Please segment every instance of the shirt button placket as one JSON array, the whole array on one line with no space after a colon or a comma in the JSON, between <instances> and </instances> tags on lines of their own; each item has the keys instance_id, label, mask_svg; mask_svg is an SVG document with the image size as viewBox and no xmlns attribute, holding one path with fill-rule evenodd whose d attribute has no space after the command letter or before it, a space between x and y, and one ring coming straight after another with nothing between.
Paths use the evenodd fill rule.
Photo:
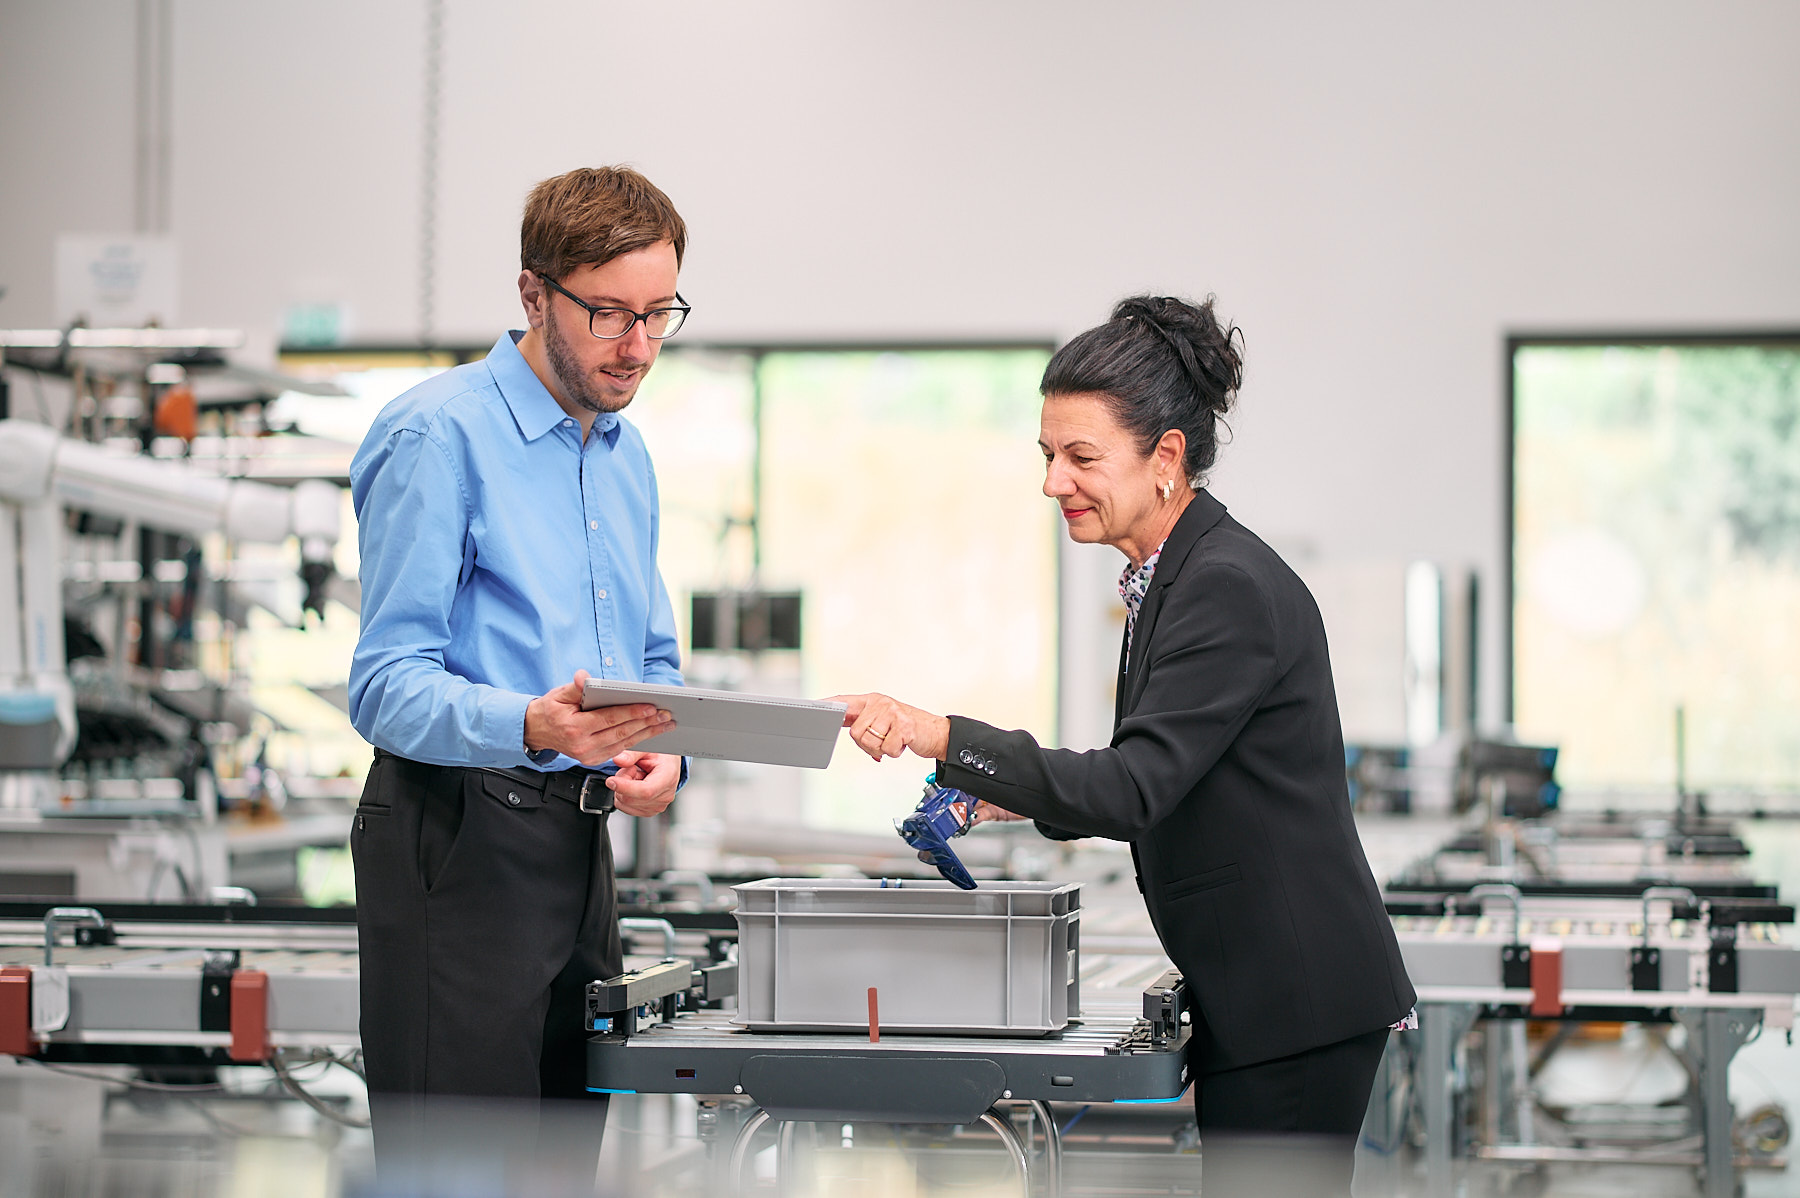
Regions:
<instances>
[{"instance_id":1,"label":"shirt button placket","mask_svg":"<svg viewBox=\"0 0 1800 1198\"><path fill-rule=\"evenodd\" d=\"M596 599L594 606L595 636L602 655L602 667L610 673L615 665L615 657L605 652L608 647L606 631L608 625L607 612L602 605L608 599L609 589L606 585L606 547L600 529L600 521L591 514L599 499L589 491L588 455L584 453L582 471L584 503L590 504L587 544L591 578Z\"/></svg>"}]
</instances>

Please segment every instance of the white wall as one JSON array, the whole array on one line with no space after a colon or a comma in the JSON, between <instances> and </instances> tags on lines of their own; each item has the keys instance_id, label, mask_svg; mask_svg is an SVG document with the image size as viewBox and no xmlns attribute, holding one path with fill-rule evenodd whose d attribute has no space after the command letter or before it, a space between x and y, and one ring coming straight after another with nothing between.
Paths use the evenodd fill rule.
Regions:
<instances>
[{"instance_id":1,"label":"white wall","mask_svg":"<svg viewBox=\"0 0 1800 1198\"><path fill-rule=\"evenodd\" d=\"M1216 295L1249 341L1243 408L1214 489L1244 521L1284 548L1324 561L1424 557L1477 565L1494 599L1502 547L1502 338L1506 330L1800 324L1800 6L1786 0L1360 4L813 2L597 4L591 0L449 1L437 301L439 336L487 341L515 313L516 218L534 180L577 164L632 161L672 194L694 230L683 290L696 306L694 338L1064 337L1100 319L1112 299L1139 288ZM345 301L363 339L414 336L423 5L320 0L302 7L174 0L173 232L181 239L185 320L250 327L266 350L290 302ZM0 21L0 327L48 320L51 237L62 229L124 229L132 220L134 7L107 0L7 0ZM1499 603L1487 604L1486 714L1498 703ZM1094 587L1111 586L1112 561L1085 554Z\"/></svg>"}]
</instances>

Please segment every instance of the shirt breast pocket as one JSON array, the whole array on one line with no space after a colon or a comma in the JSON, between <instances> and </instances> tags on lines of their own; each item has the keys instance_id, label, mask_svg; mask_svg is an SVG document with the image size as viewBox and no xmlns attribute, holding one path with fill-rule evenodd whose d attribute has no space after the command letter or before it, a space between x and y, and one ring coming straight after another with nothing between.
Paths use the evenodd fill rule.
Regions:
<instances>
[{"instance_id":1,"label":"shirt breast pocket","mask_svg":"<svg viewBox=\"0 0 1800 1198\"><path fill-rule=\"evenodd\" d=\"M1241 880L1240 866L1236 862L1182 878L1171 880L1163 885L1162 892L1165 898L1175 900L1189 897L1235 883Z\"/></svg>"}]
</instances>

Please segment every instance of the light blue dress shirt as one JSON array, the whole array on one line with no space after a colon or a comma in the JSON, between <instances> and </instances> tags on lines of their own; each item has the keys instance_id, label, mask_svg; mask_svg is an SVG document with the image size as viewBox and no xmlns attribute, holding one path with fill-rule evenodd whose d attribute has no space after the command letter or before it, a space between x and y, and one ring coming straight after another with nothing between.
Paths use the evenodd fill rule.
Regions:
<instances>
[{"instance_id":1,"label":"light blue dress shirt","mask_svg":"<svg viewBox=\"0 0 1800 1198\"><path fill-rule=\"evenodd\" d=\"M579 763L548 752L527 758L522 725L529 700L569 681L578 667L598 678L680 684L679 651L670 600L657 568L659 512L655 475L640 432L616 414L597 415L587 442L516 348L516 332L501 336L486 360L457 367L416 386L383 408L352 462L350 477L361 551L361 631L348 684L352 723L368 742L402 757L438 765L568 767Z\"/></svg>"}]
</instances>

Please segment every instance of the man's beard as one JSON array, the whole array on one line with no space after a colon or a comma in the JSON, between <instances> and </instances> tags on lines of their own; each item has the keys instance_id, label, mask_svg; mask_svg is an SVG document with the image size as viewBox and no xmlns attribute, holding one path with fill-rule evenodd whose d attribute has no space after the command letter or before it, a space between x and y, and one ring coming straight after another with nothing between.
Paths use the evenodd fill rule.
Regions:
<instances>
[{"instance_id":1,"label":"man's beard","mask_svg":"<svg viewBox=\"0 0 1800 1198\"><path fill-rule=\"evenodd\" d=\"M598 414L617 412L627 406L635 396L635 388L629 393L616 399L598 394L590 383L590 376L578 362L572 349L561 333L556 321L553 319L545 322L544 337L547 359L566 397L585 409Z\"/></svg>"}]
</instances>

